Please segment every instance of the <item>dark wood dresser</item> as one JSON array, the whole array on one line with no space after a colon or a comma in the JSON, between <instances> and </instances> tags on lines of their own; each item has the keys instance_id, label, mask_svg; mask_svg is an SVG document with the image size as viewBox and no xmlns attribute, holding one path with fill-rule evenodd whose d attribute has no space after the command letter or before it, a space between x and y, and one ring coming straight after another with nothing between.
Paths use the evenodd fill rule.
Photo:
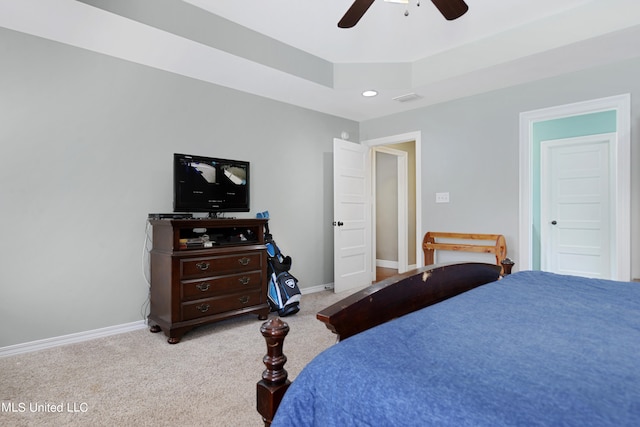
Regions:
<instances>
[{"instance_id":1,"label":"dark wood dresser","mask_svg":"<svg viewBox=\"0 0 640 427\"><path fill-rule=\"evenodd\" d=\"M264 229L267 219L162 219L151 220L153 245L150 258L151 268L150 304L149 324L151 332L163 331L171 344L178 343L186 332L195 327L244 314L257 314L260 320L265 320L270 310L267 300L267 265Z\"/></svg>"}]
</instances>

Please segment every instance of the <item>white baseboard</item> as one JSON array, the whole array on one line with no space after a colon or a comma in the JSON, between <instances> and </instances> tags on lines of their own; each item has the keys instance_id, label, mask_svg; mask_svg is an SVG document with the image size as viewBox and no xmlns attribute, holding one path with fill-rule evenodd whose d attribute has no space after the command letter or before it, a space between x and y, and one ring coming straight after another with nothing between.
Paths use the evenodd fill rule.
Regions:
<instances>
[{"instance_id":1,"label":"white baseboard","mask_svg":"<svg viewBox=\"0 0 640 427\"><path fill-rule=\"evenodd\" d=\"M118 325L56 337L50 338L4 347L0 348L0 357L5 357L32 352L69 344L92 340L94 339L147 328L147 323L143 320L134 322Z\"/></svg>"},{"instance_id":2,"label":"white baseboard","mask_svg":"<svg viewBox=\"0 0 640 427\"><path fill-rule=\"evenodd\" d=\"M94 339L147 328L147 323L143 320L139 321L92 330L61 336L8 346L0 348L0 357L7 357L52 348L59 346L86 341ZM333 283L332 283L300 289L302 294L310 294L334 289Z\"/></svg>"},{"instance_id":3,"label":"white baseboard","mask_svg":"<svg viewBox=\"0 0 640 427\"><path fill-rule=\"evenodd\" d=\"M376 259L376 266L378 267L387 268L398 269L398 261L394 261L386 260Z\"/></svg>"},{"instance_id":4,"label":"white baseboard","mask_svg":"<svg viewBox=\"0 0 640 427\"><path fill-rule=\"evenodd\" d=\"M320 292L327 290L333 290L334 288L334 284L332 283L328 283L330 284L319 285L311 287L301 288L300 290L302 294L302 295Z\"/></svg>"}]
</instances>

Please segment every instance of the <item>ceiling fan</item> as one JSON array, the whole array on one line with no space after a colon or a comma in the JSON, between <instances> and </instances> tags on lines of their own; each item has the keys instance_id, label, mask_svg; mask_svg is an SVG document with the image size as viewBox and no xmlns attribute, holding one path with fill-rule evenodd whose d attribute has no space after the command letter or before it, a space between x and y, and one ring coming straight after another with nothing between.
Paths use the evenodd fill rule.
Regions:
<instances>
[{"instance_id":1,"label":"ceiling fan","mask_svg":"<svg viewBox=\"0 0 640 427\"><path fill-rule=\"evenodd\" d=\"M351 28L355 26L375 0L355 0L351 7L347 11L338 24L338 27L343 28ZM447 20L454 20L460 17L466 13L468 9L468 5L462 0L431 0L432 2ZM408 3L408 0L395 0L397 2L404 3ZM394 1L394 0L384 0L387 1Z\"/></svg>"}]
</instances>

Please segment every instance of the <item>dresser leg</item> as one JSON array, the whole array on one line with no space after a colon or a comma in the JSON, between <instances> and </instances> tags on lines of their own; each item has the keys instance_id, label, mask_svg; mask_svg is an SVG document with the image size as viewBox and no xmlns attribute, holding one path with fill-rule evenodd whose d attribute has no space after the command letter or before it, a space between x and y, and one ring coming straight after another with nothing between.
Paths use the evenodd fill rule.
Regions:
<instances>
[{"instance_id":1,"label":"dresser leg","mask_svg":"<svg viewBox=\"0 0 640 427\"><path fill-rule=\"evenodd\" d=\"M155 333L157 333L161 331L161 329L158 325L154 325L150 327L150 332Z\"/></svg>"},{"instance_id":2,"label":"dresser leg","mask_svg":"<svg viewBox=\"0 0 640 427\"><path fill-rule=\"evenodd\" d=\"M270 311L269 307L265 307L267 308L259 309L261 310L257 311L258 319L261 320L267 320Z\"/></svg>"},{"instance_id":3,"label":"dresser leg","mask_svg":"<svg viewBox=\"0 0 640 427\"><path fill-rule=\"evenodd\" d=\"M169 337L167 341L170 344L175 344L179 343L181 338L179 337Z\"/></svg>"}]
</instances>

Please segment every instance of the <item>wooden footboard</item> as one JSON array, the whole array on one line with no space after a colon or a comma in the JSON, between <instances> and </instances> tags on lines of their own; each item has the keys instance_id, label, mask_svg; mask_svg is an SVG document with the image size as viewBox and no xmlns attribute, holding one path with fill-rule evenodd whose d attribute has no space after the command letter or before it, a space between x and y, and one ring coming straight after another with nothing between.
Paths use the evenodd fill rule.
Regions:
<instances>
[{"instance_id":1,"label":"wooden footboard","mask_svg":"<svg viewBox=\"0 0 640 427\"><path fill-rule=\"evenodd\" d=\"M338 335L338 339L344 339L393 319L434 304L484 284L497 280L500 276L501 266L479 263L463 263L438 266L428 266L397 275L372 285L318 312L316 317L332 331ZM267 368L263 373L262 379L257 385L257 409L262 416L266 426L270 426L278 406L290 383L284 366L286 358L282 351L284 339L289 330L288 325L279 318L269 320L262 325L261 331L267 342L267 354L263 360Z\"/></svg>"},{"instance_id":2,"label":"wooden footboard","mask_svg":"<svg viewBox=\"0 0 640 427\"><path fill-rule=\"evenodd\" d=\"M481 285L497 280L501 270L500 266L481 263L463 263L439 266L427 266L397 275L372 285L320 311L317 316L329 329L338 335L338 339L344 339L388 321L444 300Z\"/></svg>"}]
</instances>

